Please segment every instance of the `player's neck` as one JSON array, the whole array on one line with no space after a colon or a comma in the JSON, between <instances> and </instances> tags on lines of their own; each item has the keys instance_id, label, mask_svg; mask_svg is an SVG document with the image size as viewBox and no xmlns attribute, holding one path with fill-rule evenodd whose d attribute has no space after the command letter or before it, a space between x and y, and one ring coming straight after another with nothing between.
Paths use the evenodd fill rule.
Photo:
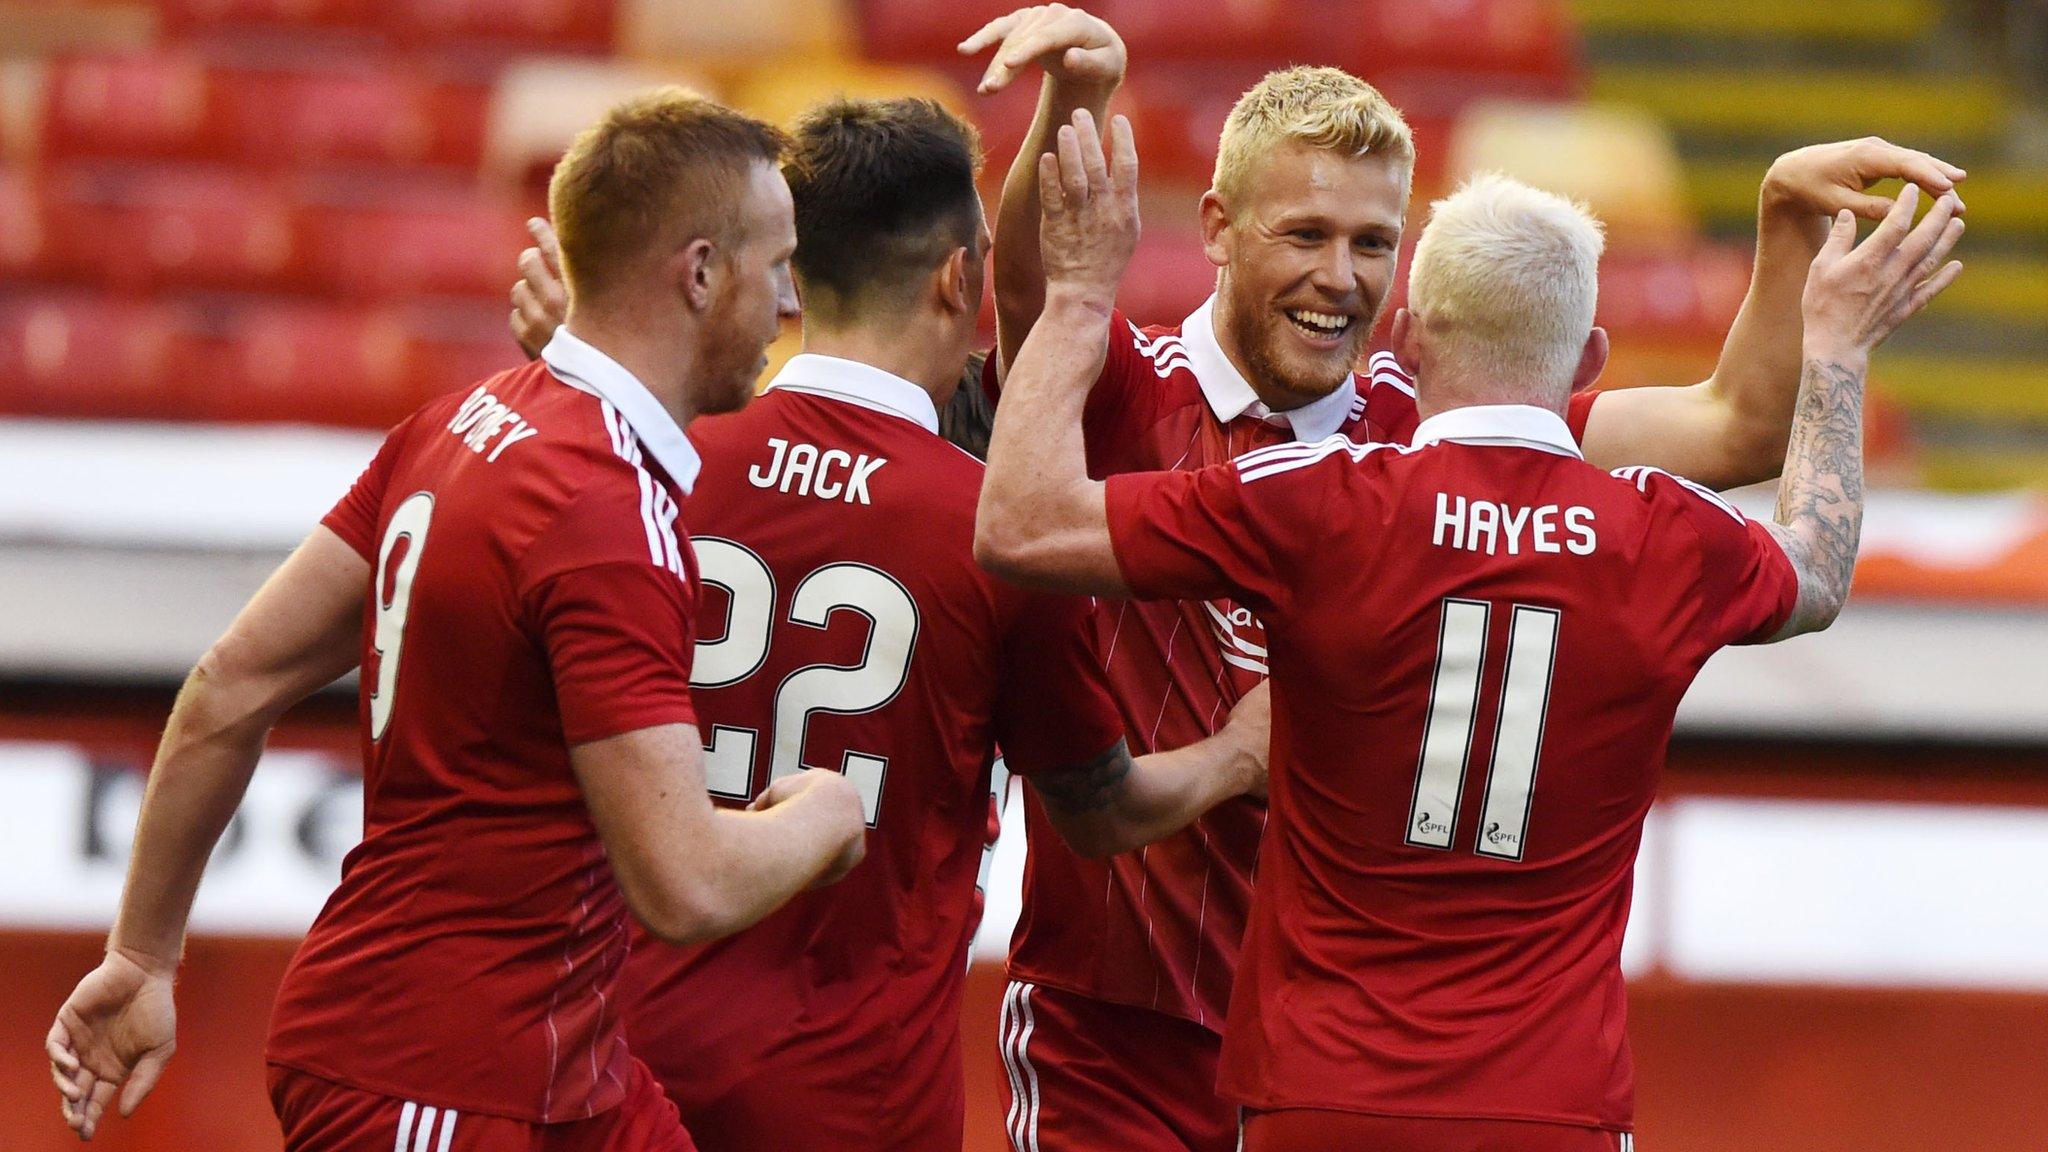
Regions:
<instances>
[{"instance_id":1,"label":"player's neck","mask_svg":"<svg viewBox=\"0 0 2048 1152\"><path fill-rule=\"evenodd\" d=\"M1495 380L1468 379L1455 373L1438 370L1428 375L1418 375L1416 401L1418 419L1423 420L1454 409L1487 406L1524 406L1541 408L1561 416L1565 415L1569 393L1553 387L1501 383Z\"/></svg>"},{"instance_id":2,"label":"player's neck","mask_svg":"<svg viewBox=\"0 0 2048 1152\"><path fill-rule=\"evenodd\" d=\"M857 362L908 380L930 394L936 407L943 408L957 387L965 360L948 349L946 339L920 331L915 324L857 324L834 328L806 321L802 351Z\"/></svg>"},{"instance_id":3,"label":"player's neck","mask_svg":"<svg viewBox=\"0 0 2048 1152\"><path fill-rule=\"evenodd\" d=\"M600 351L631 373L681 426L687 427L697 408L688 386L691 371L688 363L673 354L678 342L675 338L649 334L642 323L620 320L598 312L572 312L564 323L576 337Z\"/></svg>"}]
</instances>

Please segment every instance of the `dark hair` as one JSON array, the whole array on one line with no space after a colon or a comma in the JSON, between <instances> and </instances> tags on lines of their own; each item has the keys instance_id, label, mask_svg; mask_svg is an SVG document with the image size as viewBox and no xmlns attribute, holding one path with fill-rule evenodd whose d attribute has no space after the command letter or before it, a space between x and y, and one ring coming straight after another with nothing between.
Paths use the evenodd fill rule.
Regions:
<instances>
[{"instance_id":1,"label":"dark hair","mask_svg":"<svg viewBox=\"0 0 2048 1152\"><path fill-rule=\"evenodd\" d=\"M740 200L753 164L778 162L787 149L788 139L779 129L672 85L630 98L615 106L602 121L579 134L553 172L549 189L549 211L560 241L564 270L574 292L597 294L617 281L622 270L660 248L663 236L673 234L683 241L705 236L721 242L733 239L738 228Z\"/></svg>"},{"instance_id":2,"label":"dark hair","mask_svg":"<svg viewBox=\"0 0 2048 1152\"><path fill-rule=\"evenodd\" d=\"M793 267L803 289L805 310L829 322L875 307L892 305L957 247L974 249L981 218L975 180L981 163L976 130L931 99L899 98L883 100L836 100L812 110L799 121L784 170L793 194L798 242Z\"/></svg>"}]
</instances>

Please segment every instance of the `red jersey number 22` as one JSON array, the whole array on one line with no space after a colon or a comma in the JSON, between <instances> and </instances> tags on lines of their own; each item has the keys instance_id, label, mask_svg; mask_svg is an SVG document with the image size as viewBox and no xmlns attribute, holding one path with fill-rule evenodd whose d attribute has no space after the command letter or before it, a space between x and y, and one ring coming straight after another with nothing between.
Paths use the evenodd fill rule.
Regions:
<instances>
[{"instance_id":1,"label":"red jersey number 22","mask_svg":"<svg viewBox=\"0 0 2048 1152\"><path fill-rule=\"evenodd\" d=\"M877 710L895 698L906 682L920 625L918 607L908 591L892 576L872 566L851 562L822 565L797 582L787 618L781 625L825 630L836 612L847 610L867 617L870 633L861 661L853 665L811 664L788 673L774 690L768 780L772 781L811 767L802 759L809 722L815 713L858 714ZM739 543L711 536L694 539L702 582L726 589L731 603L725 636L696 645L691 686L708 689L737 684L760 672L779 627L773 613L777 601L772 570L760 556ZM714 795L743 801L751 799L761 730L737 725L711 724L705 751L707 787ZM858 786L869 827L876 823L888 762L886 756L848 749L837 768Z\"/></svg>"}]
</instances>

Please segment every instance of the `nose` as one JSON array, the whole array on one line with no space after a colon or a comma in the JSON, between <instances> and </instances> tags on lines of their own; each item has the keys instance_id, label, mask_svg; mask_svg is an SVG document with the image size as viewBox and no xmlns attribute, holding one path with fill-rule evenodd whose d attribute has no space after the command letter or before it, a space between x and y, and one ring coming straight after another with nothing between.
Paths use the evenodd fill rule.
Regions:
<instances>
[{"instance_id":1,"label":"nose","mask_svg":"<svg viewBox=\"0 0 2048 1152\"><path fill-rule=\"evenodd\" d=\"M1356 286L1356 268L1349 246L1343 243L1332 243L1327 246L1316 263L1311 275L1311 283L1318 289L1336 296L1344 296L1350 294Z\"/></svg>"},{"instance_id":2,"label":"nose","mask_svg":"<svg viewBox=\"0 0 2048 1152\"><path fill-rule=\"evenodd\" d=\"M792 321L800 318L802 309L793 280L784 277L778 288L777 299L778 318L787 321Z\"/></svg>"}]
</instances>

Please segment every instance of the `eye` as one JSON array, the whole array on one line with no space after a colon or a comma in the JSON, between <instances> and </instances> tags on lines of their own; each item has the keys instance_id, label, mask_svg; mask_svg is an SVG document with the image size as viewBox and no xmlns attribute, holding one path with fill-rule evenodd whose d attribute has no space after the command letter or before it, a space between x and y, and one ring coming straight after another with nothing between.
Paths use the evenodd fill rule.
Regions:
<instances>
[{"instance_id":1,"label":"eye","mask_svg":"<svg viewBox=\"0 0 2048 1152\"><path fill-rule=\"evenodd\" d=\"M1306 228L1297 228L1289 232L1290 238L1301 243L1320 243L1325 236L1320 229Z\"/></svg>"},{"instance_id":2,"label":"eye","mask_svg":"<svg viewBox=\"0 0 2048 1152\"><path fill-rule=\"evenodd\" d=\"M1392 246L1384 236L1373 234L1360 237L1354 242L1356 246L1370 252L1382 252L1390 250Z\"/></svg>"}]
</instances>

